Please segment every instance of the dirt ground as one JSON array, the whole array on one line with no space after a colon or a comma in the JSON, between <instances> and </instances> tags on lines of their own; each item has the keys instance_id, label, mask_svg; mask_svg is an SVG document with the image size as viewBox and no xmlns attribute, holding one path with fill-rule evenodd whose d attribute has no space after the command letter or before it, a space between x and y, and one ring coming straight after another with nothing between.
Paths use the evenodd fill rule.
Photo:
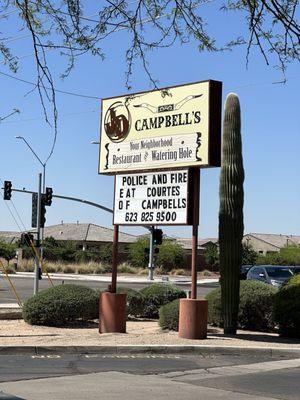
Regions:
<instances>
[{"instance_id":1,"label":"dirt ground","mask_svg":"<svg viewBox=\"0 0 300 400\"><path fill-rule=\"evenodd\" d=\"M300 341L284 339L275 334L268 334L256 332L239 331L236 337L223 336L221 329L210 328L208 332L208 338L205 340L191 340L179 338L177 332L162 331L156 321L127 321L127 334L112 333L114 334L99 334L97 322L91 323L82 327L59 328L29 325L21 320L0 320L0 346L94 346L109 345L113 346L120 345L190 345L225 346L259 347L270 348L289 348L300 349Z\"/></svg>"}]
</instances>

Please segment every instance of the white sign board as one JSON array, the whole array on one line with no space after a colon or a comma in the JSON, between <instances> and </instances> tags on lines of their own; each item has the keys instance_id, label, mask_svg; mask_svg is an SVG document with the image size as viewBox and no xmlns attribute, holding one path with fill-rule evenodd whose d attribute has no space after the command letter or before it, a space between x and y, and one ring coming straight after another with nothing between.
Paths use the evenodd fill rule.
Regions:
<instances>
[{"instance_id":1,"label":"white sign board","mask_svg":"<svg viewBox=\"0 0 300 400\"><path fill-rule=\"evenodd\" d=\"M187 224L188 196L188 169L175 171L121 175L116 175L115 179L114 224L123 225L174 225Z\"/></svg>"}]
</instances>

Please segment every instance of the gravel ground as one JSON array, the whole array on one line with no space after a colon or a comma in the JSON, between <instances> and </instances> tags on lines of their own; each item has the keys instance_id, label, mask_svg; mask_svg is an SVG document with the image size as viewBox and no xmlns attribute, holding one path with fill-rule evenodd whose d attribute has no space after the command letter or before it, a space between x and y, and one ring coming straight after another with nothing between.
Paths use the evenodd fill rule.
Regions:
<instances>
[{"instance_id":1,"label":"gravel ground","mask_svg":"<svg viewBox=\"0 0 300 400\"><path fill-rule=\"evenodd\" d=\"M191 340L179 338L177 332L162 331L159 327L157 321L127 321L127 334L99 334L97 322L84 327L59 328L29 325L22 320L2 320L0 323L0 346L63 346L67 346L128 345L195 345L193 344L212 346L229 346L283 348L289 348L300 349L300 341L279 338L277 334L268 334L256 332L239 331L236 337L223 336L221 329L209 329L208 339L204 340Z\"/></svg>"}]
</instances>

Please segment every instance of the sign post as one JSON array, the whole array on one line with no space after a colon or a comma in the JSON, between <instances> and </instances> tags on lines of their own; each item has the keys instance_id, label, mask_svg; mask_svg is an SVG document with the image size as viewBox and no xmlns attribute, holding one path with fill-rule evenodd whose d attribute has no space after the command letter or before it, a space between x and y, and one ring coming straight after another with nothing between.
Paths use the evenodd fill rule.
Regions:
<instances>
[{"instance_id":1,"label":"sign post","mask_svg":"<svg viewBox=\"0 0 300 400\"><path fill-rule=\"evenodd\" d=\"M201 82L104 99L102 101L101 132L99 163L99 173L115 175L114 215L113 219L114 229L112 278L108 293L100 294L100 332L124 332L126 328L126 295L117 294L117 271L118 233L119 225L146 225L150 227L164 225L192 225L191 299L181 299L180 304L179 333L181 337L197 339L206 337L207 321L207 301L197 299L197 260L199 213L200 168L219 167L221 160L221 105L222 83L217 81L210 80ZM149 277L153 278L152 257L149 253ZM153 237L149 252L153 249Z\"/></svg>"},{"instance_id":2,"label":"sign post","mask_svg":"<svg viewBox=\"0 0 300 400\"><path fill-rule=\"evenodd\" d=\"M197 263L198 241L198 236L199 216L199 212L200 178L200 169L193 169L192 174L193 172L193 181L194 185L193 198L193 210L192 243L192 249L191 272L191 298L196 300L197 296Z\"/></svg>"},{"instance_id":3,"label":"sign post","mask_svg":"<svg viewBox=\"0 0 300 400\"><path fill-rule=\"evenodd\" d=\"M119 231L119 227L118 225L114 225L113 243L112 254L112 274L111 287L111 291L112 293L116 293L117 274L118 256L118 241Z\"/></svg>"}]
</instances>

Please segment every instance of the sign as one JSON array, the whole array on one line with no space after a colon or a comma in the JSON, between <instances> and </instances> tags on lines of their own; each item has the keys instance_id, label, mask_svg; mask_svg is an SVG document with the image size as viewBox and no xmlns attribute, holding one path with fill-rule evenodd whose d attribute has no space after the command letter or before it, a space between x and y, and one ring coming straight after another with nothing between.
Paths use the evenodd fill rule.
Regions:
<instances>
[{"instance_id":1,"label":"sign","mask_svg":"<svg viewBox=\"0 0 300 400\"><path fill-rule=\"evenodd\" d=\"M209 80L202 82L152 91L139 93L102 100L102 108L99 173L113 174L147 170L179 168L192 166L205 167L220 166L221 116L221 98L222 82Z\"/></svg>"},{"instance_id":2,"label":"sign","mask_svg":"<svg viewBox=\"0 0 300 400\"><path fill-rule=\"evenodd\" d=\"M115 180L114 219L113 224L122 225L171 225L188 224L187 218L188 216L188 189L189 177L188 170L179 170L170 172L162 172L142 174L116 175Z\"/></svg>"}]
</instances>

